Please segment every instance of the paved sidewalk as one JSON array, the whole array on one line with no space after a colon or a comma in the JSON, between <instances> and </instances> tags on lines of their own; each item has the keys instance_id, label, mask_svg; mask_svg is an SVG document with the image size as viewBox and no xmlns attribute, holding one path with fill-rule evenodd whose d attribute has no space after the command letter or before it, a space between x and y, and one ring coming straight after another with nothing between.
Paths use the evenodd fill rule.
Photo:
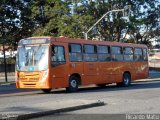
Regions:
<instances>
[{"instance_id":1,"label":"paved sidewalk","mask_svg":"<svg viewBox=\"0 0 160 120\"><path fill-rule=\"evenodd\" d=\"M7 76L7 81L8 83L12 83L15 82L15 76ZM6 83L5 77L3 76L4 77L0 76L0 85L2 83Z\"/></svg>"},{"instance_id":2,"label":"paved sidewalk","mask_svg":"<svg viewBox=\"0 0 160 120\"><path fill-rule=\"evenodd\" d=\"M15 82L15 72L7 72L7 83L11 83ZM1 73L0 71L0 85L2 83L6 83L5 77L5 73Z\"/></svg>"},{"instance_id":3,"label":"paved sidewalk","mask_svg":"<svg viewBox=\"0 0 160 120\"><path fill-rule=\"evenodd\" d=\"M1 107L0 112L0 119L2 118L6 118L6 119L10 118L27 119L42 116L47 115L54 114L62 112L67 112L77 110L93 107L96 107L105 105L105 103L100 101L92 100L74 100L70 99L72 100L60 101L48 101L46 102L33 104L28 106L29 105L24 104L23 106L19 105L6 107Z\"/></svg>"}]
</instances>

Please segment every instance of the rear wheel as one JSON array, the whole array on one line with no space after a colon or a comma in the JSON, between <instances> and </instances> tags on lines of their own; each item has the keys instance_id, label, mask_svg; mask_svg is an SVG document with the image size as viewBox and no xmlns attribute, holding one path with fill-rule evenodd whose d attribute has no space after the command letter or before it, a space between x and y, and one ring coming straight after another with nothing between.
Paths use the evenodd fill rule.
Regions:
<instances>
[{"instance_id":1,"label":"rear wheel","mask_svg":"<svg viewBox=\"0 0 160 120\"><path fill-rule=\"evenodd\" d=\"M51 89L40 89L45 93L50 93L51 91Z\"/></svg>"},{"instance_id":2,"label":"rear wheel","mask_svg":"<svg viewBox=\"0 0 160 120\"><path fill-rule=\"evenodd\" d=\"M105 87L106 86L105 82L104 84L98 84L95 86L101 87Z\"/></svg>"},{"instance_id":3,"label":"rear wheel","mask_svg":"<svg viewBox=\"0 0 160 120\"><path fill-rule=\"evenodd\" d=\"M130 85L131 81L131 77L129 73L124 73L123 77L123 81L119 83L117 83L117 86L121 86L126 87Z\"/></svg>"},{"instance_id":4,"label":"rear wheel","mask_svg":"<svg viewBox=\"0 0 160 120\"><path fill-rule=\"evenodd\" d=\"M78 89L79 83L79 79L75 76L71 76L69 80L69 86L65 89L69 92L76 92Z\"/></svg>"}]
</instances>

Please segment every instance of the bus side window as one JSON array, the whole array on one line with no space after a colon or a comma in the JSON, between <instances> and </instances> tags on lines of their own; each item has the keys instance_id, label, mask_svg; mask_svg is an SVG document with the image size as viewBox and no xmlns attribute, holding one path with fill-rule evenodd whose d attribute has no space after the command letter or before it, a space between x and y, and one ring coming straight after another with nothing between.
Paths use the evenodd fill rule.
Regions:
<instances>
[{"instance_id":1,"label":"bus side window","mask_svg":"<svg viewBox=\"0 0 160 120\"><path fill-rule=\"evenodd\" d=\"M69 58L71 62L75 62L82 61L82 46L79 44L69 44Z\"/></svg>"},{"instance_id":2,"label":"bus side window","mask_svg":"<svg viewBox=\"0 0 160 120\"><path fill-rule=\"evenodd\" d=\"M148 60L148 56L147 49L145 47L143 50L143 60L146 61Z\"/></svg>"},{"instance_id":3,"label":"bus side window","mask_svg":"<svg viewBox=\"0 0 160 120\"><path fill-rule=\"evenodd\" d=\"M133 48L129 47L124 47L123 50L124 56L124 60L127 61L133 61Z\"/></svg>"},{"instance_id":4,"label":"bus side window","mask_svg":"<svg viewBox=\"0 0 160 120\"><path fill-rule=\"evenodd\" d=\"M64 47L62 46L54 46L56 45L52 46L52 58L51 56L52 65L53 67L63 64L65 64L66 60L65 59L65 54Z\"/></svg>"},{"instance_id":5,"label":"bus side window","mask_svg":"<svg viewBox=\"0 0 160 120\"><path fill-rule=\"evenodd\" d=\"M134 53L134 61L142 61L143 59L142 49L140 48L135 48Z\"/></svg>"},{"instance_id":6,"label":"bus side window","mask_svg":"<svg viewBox=\"0 0 160 120\"><path fill-rule=\"evenodd\" d=\"M85 44L84 47L84 51L83 58L84 56L84 61L89 62L94 62L98 60L97 53L97 46L95 45L91 45Z\"/></svg>"},{"instance_id":7,"label":"bus side window","mask_svg":"<svg viewBox=\"0 0 160 120\"><path fill-rule=\"evenodd\" d=\"M123 61L123 56L122 47L116 46L112 46L111 53L112 51L112 61Z\"/></svg>"},{"instance_id":8,"label":"bus side window","mask_svg":"<svg viewBox=\"0 0 160 120\"><path fill-rule=\"evenodd\" d=\"M106 61L110 61L111 60L110 51L110 46L104 45L99 45L98 48L98 60L102 62Z\"/></svg>"}]
</instances>

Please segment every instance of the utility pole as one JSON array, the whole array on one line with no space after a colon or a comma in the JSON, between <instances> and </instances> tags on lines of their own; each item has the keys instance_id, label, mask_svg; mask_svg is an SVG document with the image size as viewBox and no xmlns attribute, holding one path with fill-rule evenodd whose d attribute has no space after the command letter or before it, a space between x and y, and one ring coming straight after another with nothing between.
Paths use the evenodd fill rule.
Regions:
<instances>
[{"instance_id":1,"label":"utility pole","mask_svg":"<svg viewBox=\"0 0 160 120\"><path fill-rule=\"evenodd\" d=\"M122 9L112 10L107 12L95 23L94 24L94 25L89 28L87 32L83 33L85 34L85 39L88 40L88 34L100 21L110 13L113 12L123 12L123 16L125 14L125 10L128 9L130 10L130 6L126 6L126 8Z\"/></svg>"},{"instance_id":2,"label":"utility pole","mask_svg":"<svg viewBox=\"0 0 160 120\"><path fill-rule=\"evenodd\" d=\"M74 15L74 9L75 5L74 0L72 0L72 4L71 11L72 15Z\"/></svg>"},{"instance_id":3,"label":"utility pole","mask_svg":"<svg viewBox=\"0 0 160 120\"><path fill-rule=\"evenodd\" d=\"M5 82L8 82L7 75L7 68L6 59L5 50L5 46L4 42L5 44L4 40L2 44L3 44L3 50L4 60L4 64L5 76Z\"/></svg>"},{"instance_id":4,"label":"utility pole","mask_svg":"<svg viewBox=\"0 0 160 120\"><path fill-rule=\"evenodd\" d=\"M5 72L4 70L5 74L5 82L8 82L7 75L7 65L6 60L5 47L5 36L6 32L5 34L6 30L4 29L4 25L3 20L1 24L2 24L1 34L2 34L3 43L2 41L3 48L4 62L4 68Z\"/></svg>"}]
</instances>

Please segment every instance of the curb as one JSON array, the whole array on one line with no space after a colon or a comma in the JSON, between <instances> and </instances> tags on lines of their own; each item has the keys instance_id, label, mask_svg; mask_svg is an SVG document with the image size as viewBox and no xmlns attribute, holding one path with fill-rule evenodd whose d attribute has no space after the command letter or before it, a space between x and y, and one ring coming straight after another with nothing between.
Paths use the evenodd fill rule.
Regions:
<instances>
[{"instance_id":1,"label":"curb","mask_svg":"<svg viewBox=\"0 0 160 120\"><path fill-rule=\"evenodd\" d=\"M136 80L131 83L136 83L147 82L145 83L150 82L155 82L160 81L160 80Z\"/></svg>"},{"instance_id":2,"label":"curb","mask_svg":"<svg viewBox=\"0 0 160 120\"><path fill-rule=\"evenodd\" d=\"M3 82L5 83L0 83L0 86L5 86L14 85L16 83L14 82L6 82L8 83Z\"/></svg>"},{"instance_id":3,"label":"curb","mask_svg":"<svg viewBox=\"0 0 160 120\"><path fill-rule=\"evenodd\" d=\"M92 103L81 105L70 107L63 108L59 109L46 111L42 112L33 113L21 115L18 115L16 118L18 120L24 120L33 118L40 117L44 116L51 115L64 112L69 112L77 110L85 109L93 107L97 107L107 105L103 102L99 101L98 102ZM15 119L15 117L13 118Z\"/></svg>"}]
</instances>

